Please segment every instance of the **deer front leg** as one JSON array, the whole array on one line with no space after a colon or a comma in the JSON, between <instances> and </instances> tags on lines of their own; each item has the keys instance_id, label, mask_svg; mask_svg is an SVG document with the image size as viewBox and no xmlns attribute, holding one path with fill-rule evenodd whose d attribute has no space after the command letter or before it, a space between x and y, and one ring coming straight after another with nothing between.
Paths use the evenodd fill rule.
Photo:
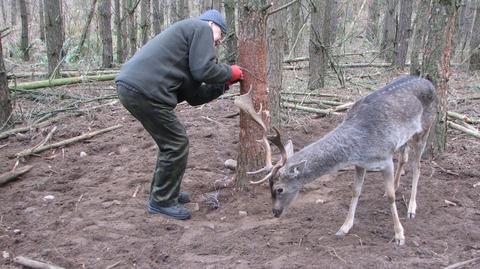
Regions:
<instances>
[{"instance_id":1,"label":"deer front leg","mask_svg":"<svg viewBox=\"0 0 480 269\"><path fill-rule=\"evenodd\" d=\"M352 187L353 196L352 197L350 205L348 214L344 223L341 227L336 234L338 236L343 236L347 234L352 227L353 225L355 212L362 189L362 187L366 170L363 168L356 166L356 170L354 183Z\"/></svg>"},{"instance_id":2,"label":"deer front leg","mask_svg":"<svg viewBox=\"0 0 480 269\"><path fill-rule=\"evenodd\" d=\"M395 196L394 177L394 173L393 160L388 165L382 172L384 178L387 197L390 204L392 217L393 217L395 237L396 245L403 245L405 242L404 231L399 219L399 218L395 202Z\"/></svg>"}]
</instances>

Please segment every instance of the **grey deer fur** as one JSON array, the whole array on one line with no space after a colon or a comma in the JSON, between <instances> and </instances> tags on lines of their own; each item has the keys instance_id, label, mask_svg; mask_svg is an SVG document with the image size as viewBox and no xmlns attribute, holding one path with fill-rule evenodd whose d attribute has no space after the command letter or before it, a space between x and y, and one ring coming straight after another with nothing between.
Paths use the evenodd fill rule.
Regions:
<instances>
[{"instance_id":1,"label":"grey deer fur","mask_svg":"<svg viewBox=\"0 0 480 269\"><path fill-rule=\"evenodd\" d=\"M332 131L319 140L309 145L292 155L293 151L281 164L280 168L268 175L273 205L273 215L279 218L295 198L303 185L327 174L350 165L355 165L355 174L353 188L353 195L346 220L336 234L340 236L346 235L352 227L357 204L362 187L366 170L377 169L381 171L385 184L386 193L390 206L394 224L395 240L398 245L403 245L405 241L404 231L399 219L395 202L395 191L399 186L400 172L407 161L410 147L412 167L412 189L407 214L407 218L414 218L416 209L416 198L417 186L420 173L420 159L425 147L430 129L435 120L436 112L436 95L434 87L428 80L412 76L404 76L360 99L351 107L342 123ZM394 174L393 156L397 150L401 153L396 174Z\"/></svg>"}]
</instances>

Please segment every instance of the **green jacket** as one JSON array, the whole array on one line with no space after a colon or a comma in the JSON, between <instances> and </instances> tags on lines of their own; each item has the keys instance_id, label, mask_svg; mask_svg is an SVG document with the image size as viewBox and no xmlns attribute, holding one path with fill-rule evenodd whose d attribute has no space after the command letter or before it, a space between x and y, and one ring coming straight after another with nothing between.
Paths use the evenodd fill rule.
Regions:
<instances>
[{"instance_id":1,"label":"green jacket","mask_svg":"<svg viewBox=\"0 0 480 269\"><path fill-rule=\"evenodd\" d=\"M195 18L180 21L172 25L147 43L126 63L122 66L121 70L115 81L149 98L175 107L179 102L186 101L192 105L199 105L210 101L221 95L228 88L225 84L231 77L231 69L228 65L216 63L215 50L212 31L208 23Z\"/></svg>"}]
</instances>

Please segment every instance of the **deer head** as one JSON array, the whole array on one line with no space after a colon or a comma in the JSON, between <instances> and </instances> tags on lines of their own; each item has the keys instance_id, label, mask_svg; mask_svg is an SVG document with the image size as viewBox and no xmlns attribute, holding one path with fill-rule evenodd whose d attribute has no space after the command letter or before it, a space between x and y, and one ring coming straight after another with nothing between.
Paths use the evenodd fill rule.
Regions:
<instances>
[{"instance_id":1,"label":"deer head","mask_svg":"<svg viewBox=\"0 0 480 269\"><path fill-rule=\"evenodd\" d=\"M266 166L254 172L249 172L246 174L255 174L263 172L268 174L260 180L256 181L250 181L251 184L259 184L269 180L269 184L270 188L273 205L272 211L275 217L280 217L296 197L301 187L298 179L305 165L306 161L302 161L292 164L288 159L294 155L292 142L290 139L285 146L281 140L281 136L279 130L274 126L275 136L267 136L268 130L266 125L262 118L262 105L257 113L255 109L252 100L250 87L248 93L235 98L234 104L247 114L251 116L254 121L262 128L262 139L256 141L263 144L266 154ZM270 142L279 148L281 155L281 159L274 165L272 165L272 154L269 142Z\"/></svg>"}]
</instances>

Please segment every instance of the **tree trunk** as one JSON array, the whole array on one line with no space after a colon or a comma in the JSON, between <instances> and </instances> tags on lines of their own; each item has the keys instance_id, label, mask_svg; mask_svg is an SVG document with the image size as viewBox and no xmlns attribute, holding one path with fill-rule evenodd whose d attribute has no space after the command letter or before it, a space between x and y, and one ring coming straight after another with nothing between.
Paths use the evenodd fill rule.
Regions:
<instances>
[{"instance_id":1,"label":"tree trunk","mask_svg":"<svg viewBox=\"0 0 480 269\"><path fill-rule=\"evenodd\" d=\"M25 0L19 0L19 6L21 18L21 23L22 27L21 36L20 49L22 52L22 59L25 61L29 61L29 34L28 23L29 25L28 18L27 5Z\"/></svg>"},{"instance_id":2,"label":"tree trunk","mask_svg":"<svg viewBox=\"0 0 480 269\"><path fill-rule=\"evenodd\" d=\"M141 0L141 10L140 23L140 27L141 39L142 45L144 45L148 42L150 33L150 8L151 4L150 0Z\"/></svg>"},{"instance_id":3,"label":"tree trunk","mask_svg":"<svg viewBox=\"0 0 480 269\"><path fill-rule=\"evenodd\" d=\"M169 24L172 24L180 20L179 15L177 9L177 1L175 0L172 0L168 1L170 6L169 7L169 15L170 13L169 20Z\"/></svg>"},{"instance_id":4,"label":"tree trunk","mask_svg":"<svg viewBox=\"0 0 480 269\"><path fill-rule=\"evenodd\" d=\"M325 27L329 27L330 25L325 23L326 5L327 0L316 0L310 1L311 7L311 24L310 31L309 54L309 69L310 71L308 85L308 89L324 88L326 67L328 62L327 48L329 45L329 37L325 37Z\"/></svg>"},{"instance_id":5,"label":"tree trunk","mask_svg":"<svg viewBox=\"0 0 480 269\"><path fill-rule=\"evenodd\" d=\"M2 36L3 34L0 28L0 131L4 127L8 120L12 112L12 107L10 95L10 92L8 88L8 84L6 71L3 58Z\"/></svg>"},{"instance_id":6,"label":"tree trunk","mask_svg":"<svg viewBox=\"0 0 480 269\"><path fill-rule=\"evenodd\" d=\"M118 63L123 63L124 61L123 44L123 40L121 16L121 5L120 0L114 0L114 23L115 31L116 45L115 49L116 61Z\"/></svg>"},{"instance_id":7,"label":"tree trunk","mask_svg":"<svg viewBox=\"0 0 480 269\"><path fill-rule=\"evenodd\" d=\"M17 20L16 22L17 16L17 6L16 4L17 0L11 0L11 24L12 28L17 24Z\"/></svg>"},{"instance_id":8,"label":"tree trunk","mask_svg":"<svg viewBox=\"0 0 480 269\"><path fill-rule=\"evenodd\" d=\"M412 30L411 23L411 19L413 7L413 0L400 0L400 7L399 14L398 29L396 37L395 46L395 52L394 65L401 69L405 68L408 46Z\"/></svg>"},{"instance_id":9,"label":"tree trunk","mask_svg":"<svg viewBox=\"0 0 480 269\"><path fill-rule=\"evenodd\" d=\"M252 91L253 101L257 109L261 104L263 108L262 116L268 127L269 117L269 109L267 86L267 49L266 26L266 13L262 10L266 5L266 1L260 0L238 0L239 25L238 32L239 56L239 64L245 71L245 77L241 85L241 94L247 93L251 86ZM257 168L265 165L265 160L262 148L256 140L261 137L261 131L257 124L247 115L243 112L240 113L240 147L237 162L237 178L236 185L239 187L246 187L248 183L247 178L247 171L253 171Z\"/></svg>"},{"instance_id":10,"label":"tree trunk","mask_svg":"<svg viewBox=\"0 0 480 269\"><path fill-rule=\"evenodd\" d=\"M42 42L45 42L45 27L44 10L44 5L43 0L40 0L39 3L39 10L38 8L39 16L39 27L40 37L39 37Z\"/></svg>"},{"instance_id":11,"label":"tree trunk","mask_svg":"<svg viewBox=\"0 0 480 269\"><path fill-rule=\"evenodd\" d=\"M445 150L447 138L447 102L448 82L450 74L450 63L452 47L452 37L454 33L455 21L458 9L454 1L437 0L433 0L429 22L429 28L426 39L426 43L424 47L424 52L422 68L422 76L430 80L436 88L438 98L437 115L436 123L432 128L427 145L427 154L433 156L437 156Z\"/></svg>"},{"instance_id":12,"label":"tree trunk","mask_svg":"<svg viewBox=\"0 0 480 269\"><path fill-rule=\"evenodd\" d=\"M100 0L100 3L98 7L99 21L99 30L102 42L102 68L111 68L113 64L113 52L111 24L111 0Z\"/></svg>"},{"instance_id":13,"label":"tree trunk","mask_svg":"<svg viewBox=\"0 0 480 269\"><path fill-rule=\"evenodd\" d=\"M46 37L47 48L48 68L48 73L50 77L55 77L60 70L59 65L60 67L63 55L64 32L63 23L63 19L61 11L61 0L44 0L45 15Z\"/></svg>"},{"instance_id":14,"label":"tree trunk","mask_svg":"<svg viewBox=\"0 0 480 269\"><path fill-rule=\"evenodd\" d=\"M297 36L297 35L301 34L301 29L303 24L301 8L301 2L298 2L293 4L293 5L289 7L290 12L291 26L289 38L289 47L291 52L289 56L293 58L300 56L300 52L299 44L296 44Z\"/></svg>"},{"instance_id":15,"label":"tree trunk","mask_svg":"<svg viewBox=\"0 0 480 269\"><path fill-rule=\"evenodd\" d=\"M387 62L393 62L394 58L395 39L396 33L396 18L395 13L398 0L387 0L386 10L384 19L383 24L383 31L381 47L382 53Z\"/></svg>"},{"instance_id":16,"label":"tree trunk","mask_svg":"<svg viewBox=\"0 0 480 269\"><path fill-rule=\"evenodd\" d=\"M153 12L152 17L152 21L154 33L156 35L158 35L161 31L164 21L164 1L162 0L153 0L152 5Z\"/></svg>"},{"instance_id":17,"label":"tree trunk","mask_svg":"<svg viewBox=\"0 0 480 269\"><path fill-rule=\"evenodd\" d=\"M121 24L122 32L121 30L122 40L122 53L123 55L122 62L125 62L128 56L129 52L129 37L128 33L129 29L127 24L129 15L128 9L129 3L132 0L121 0L122 2L122 10L121 14L122 14L121 20Z\"/></svg>"},{"instance_id":18,"label":"tree trunk","mask_svg":"<svg viewBox=\"0 0 480 269\"><path fill-rule=\"evenodd\" d=\"M472 38L470 44L470 63L469 70L473 71L474 70L480 70L480 1L477 0L476 10L473 28L472 33Z\"/></svg>"},{"instance_id":19,"label":"tree trunk","mask_svg":"<svg viewBox=\"0 0 480 269\"><path fill-rule=\"evenodd\" d=\"M97 0L92 0L91 6L88 14L86 23L83 29L79 44L77 49L77 53L80 54L86 39L88 34L90 25L92 20L95 13Z\"/></svg>"},{"instance_id":20,"label":"tree trunk","mask_svg":"<svg viewBox=\"0 0 480 269\"><path fill-rule=\"evenodd\" d=\"M283 10L269 16L267 23L268 41L268 83L269 87L268 96L270 108L270 125L275 126L280 130L281 122L281 115L280 96L282 89L283 53L283 46L286 39L286 26L284 26L284 19L287 14L287 10ZM286 3L286 0L278 0L273 2L273 8L276 8Z\"/></svg>"},{"instance_id":21,"label":"tree trunk","mask_svg":"<svg viewBox=\"0 0 480 269\"><path fill-rule=\"evenodd\" d=\"M224 2L225 10L226 22L228 26L228 33L226 36L226 51L227 55L226 58L228 63L231 64L236 63L238 54L237 45L237 40L235 20L235 10L236 0L225 0Z\"/></svg>"},{"instance_id":22,"label":"tree trunk","mask_svg":"<svg viewBox=\"0 0 480 269\"><path fill-rule=\"evenodd\" d=\"M414 32L411 51L410 62L411 62L410 69L410 74L417 76L421 74L420 55L423 45L427 29L428 16L429 8L429 1L419 1L416 10L417 10L416 15L414 22Z\"/></svg>"},{"instance_id":23,"label":"tree trunk","mask_svg":"<svg viewBox=\"0 0 480 269\"><path fill-rule=\"evenodd\" d=\"M368 8L368 18L367 23L366 36L367 40L373 44L378 44L379 31L379 27L380 9L379 0L370 0L370 2Z\"/></svg>"}]
</instances>

